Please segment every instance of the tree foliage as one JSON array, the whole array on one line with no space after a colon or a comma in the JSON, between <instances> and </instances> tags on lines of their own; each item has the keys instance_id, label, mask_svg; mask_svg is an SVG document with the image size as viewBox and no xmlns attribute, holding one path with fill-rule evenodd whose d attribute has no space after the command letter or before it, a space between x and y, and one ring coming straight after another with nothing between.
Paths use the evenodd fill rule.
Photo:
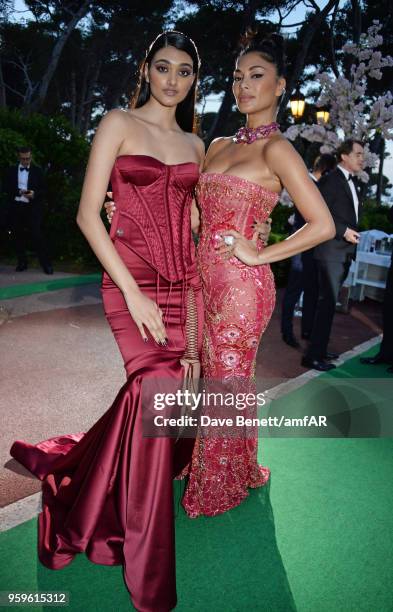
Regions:
<instances>
[{"instance_id":1,"label":"tree foliage","mask_svg":"<svg viewBox=\"0 0 393 612\"><path fill-rule=\"evenodd\" d=\"M231 89L233 68L240 38L246 28L257 26L265 32L279 32L286 37L288 71L286 96L280 110L280 122L286 128L292 123L287 102L295 87L301 86L313 102L320 95L315 83L315 72L325 72L331 75L351 70L340 50L348 40L359 41L361 35L380 15L384 16L381 33L383 37L382 54L386 55L393 45L392 4L387 0L322 0L272 0L267 3L260 0L112 0L25 0L30 14L20 13L19 18L13 18L13 2L0 0L1 19L0 25L0 165L4 167L14 161L16 146L27 143L33 146L35 158L48 171L50 223L56 221L62 229L63 250L76 256L87 249L74 226L74 216L90 139L101 116L112 107L126 106L136 83L138 67L148 45L162 29L177 28L190 35L198 46L202 61L199 90L201 117L201 132L207 143L215 136L232 134L244 120L235 108ZM393 88L393 69L387 68L380 79L367 79L367 95L374 100ZM381 160L379 176L371 179L382 193L386 183L382 172L384 155L381 143L371 143ZM298 146L310 164L317 150L314 142L306 148L300 141ZM221 100L215 113L204 103L212 94ZM313 108L309 105L307 121L313 122ZM53 224L51 235L59 234Z\"/></svg>"}]
</instances>

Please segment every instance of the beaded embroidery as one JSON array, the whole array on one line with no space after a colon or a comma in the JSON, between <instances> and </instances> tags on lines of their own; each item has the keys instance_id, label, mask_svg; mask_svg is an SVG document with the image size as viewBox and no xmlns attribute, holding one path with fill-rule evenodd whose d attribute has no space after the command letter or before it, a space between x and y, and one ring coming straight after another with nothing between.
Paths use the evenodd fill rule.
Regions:
<instances>
[{"instance_id":1,"label":"beaded embroidery","mask_svg":"<svg viewBox=\"0 0 393 612\"><path fill-rule=\"evenodd\" d=\"M240 128L234 136L232 140L237 144L251 144L257 140L264 138L268 138L270 134L278 130L280 126L277 122L272 122L271 124L258 126L257 128L252 128L244 126Z\"/></svg>"},{"instance_id":2,"label":"beaded embroidery","mask_svg":"<svg viewBox=\"0 0 393 612\"><path fill-rule=\"evenodd\" d=\"M202 355L202 366L205 382L221 380L230 382L238 379L250 389L255 388L255 370L256 354L260 340L273 312L275 301L274 279L269 265L251 267L244 264L234 257L226 260L213 248L222 241L222 233L229 228L235 229L250 239L253 233L252 225L255 220L262 222L268 218L278 200L278 195L257 184L232 175L206 173L201 175L197 188L197 199L202 211L202 224L198 252L198 266L202 281L205 315ZM195 517L201 514L212 516L228 510L239 504L248 494L247 488L265 485L269 477L269 469L257 464L257 431L246 431L244 436L232 438L198 436L194 450L189 482L182 502L189 516ZM255 416L255 406L246 416ZM258 248L264 248L261 240Z\"/></svg>"}]
</instances>

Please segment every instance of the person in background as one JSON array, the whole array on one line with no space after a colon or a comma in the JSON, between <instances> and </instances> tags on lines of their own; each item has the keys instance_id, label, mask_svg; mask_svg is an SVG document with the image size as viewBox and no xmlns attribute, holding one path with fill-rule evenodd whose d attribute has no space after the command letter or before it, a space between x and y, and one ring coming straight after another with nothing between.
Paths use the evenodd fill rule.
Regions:
<instances>
[{"instance_id":1,"label":"person in background","mask_svg":"<svg viewBox=\"0 0 393 612\"><path fill-rule=\"evenodd\" d=\"M321 371L327 371L337 366L329 362L328 347L338 294L341 287L348 274L351 263L356 256L356 246L359 242L358 223L361 212L360 196L354 175L362 170L364 159L364 150L362 142L352 139L348 139L343 142L337 150L338 162L337 168L320 179L318 187L331 212L336 228L336 236L314 248L314 257L318 272L318 300L308 349L301 362L304 367L311 368Z\"/></svg>"},{"instance_id":2,"label":"person in background","mask_svg":"<svg viewBox=\"0 0 393 612\"><path fill-rule=\"evenodd\" d=\"M17 260L16 272L21 272L27 269L28 265L26 250L26 240L25 233L27 229L30 234L34 249L39 259L40 264L45 274L53 274L53 268L48 256L44 238L41 231L41 225L43 213L43 198L45 190L44 172L32 162L32 155L31 146L18 148L19 163L8 169L5 180L5 189L8 200L11 228L14 238Z\"/></svg>"},{"instance_id":3,"label":"person in background","mask_svg":"<svg viewBox=\"0 0 393 612\"><path fill-rule=\"evenodd\" d=\"M384 297L382 313L383 319L383 337L379 352L373 357L368 357L360 358L360 362L367 365L390 364L387 370L389 373L393 373L393 320L392 316L393 310L393 251L392 254L391 263L388 273ZM393 224L393 206L388 211L388 219Z\"/></svg>"},{"instance_id":4,"label":"person in background","mask_svg":"<svg viewBox=\"0 0 393 612\"><path fill-rule=\"evenodd\" d=\"M301 326L303 339L309 339L311 332L318 294L318 281L317 272L313 256L313 248L291 258L291 265L287 284L282 301L281 324L282 339L287 345L298 349L300 345L293 332L293 320L295 307L303 291L303 301ZM322 176L333 170L336 166L336 158L330 154L321 154L314 160L313 169L309 174L316 184ZM299 211L295 208L291 233L297 232L306 222Z\"/></svg>"}]
</instances>

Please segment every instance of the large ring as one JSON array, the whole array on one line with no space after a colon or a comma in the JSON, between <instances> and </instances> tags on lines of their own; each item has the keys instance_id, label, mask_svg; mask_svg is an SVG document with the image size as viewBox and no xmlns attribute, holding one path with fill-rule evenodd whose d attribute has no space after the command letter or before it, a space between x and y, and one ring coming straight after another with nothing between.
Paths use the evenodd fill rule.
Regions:
<instances>
[{"instance_id":1,"label":"large ring","mask_svg":"<svg viewBox=\"0 0 393 612\"><path fill-rule=\"evenodd\" d=\"M233 246L235 241L235 238L233 236L229 235L225 236L224 237L224 243L229 246Z\"/></svg>"}]
</instances>

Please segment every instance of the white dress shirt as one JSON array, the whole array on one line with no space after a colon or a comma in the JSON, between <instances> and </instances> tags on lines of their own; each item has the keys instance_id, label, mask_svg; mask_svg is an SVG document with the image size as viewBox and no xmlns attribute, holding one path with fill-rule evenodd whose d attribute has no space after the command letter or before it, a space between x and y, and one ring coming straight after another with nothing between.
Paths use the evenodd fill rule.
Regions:
<instances>
[{"instance_id":1,"label":"white dress shirt","mask_svg":"<svg viewBox=\"0 0 393 612\"><path fill-rule=\"evenodd\" d=\"M27 172L26 170L22 170L23 166L19 163L18 170L18 189L21 190L27 190L28 188L29 167L27 168ZM21 202L28 203L30 200L25 196L21 195L16 197L15 198L16 201Z\"/></svg>"},{"instance_id":2,"label":"white dress shirt","mask_svg":"<svg viewBox=\"0 0 393 612\"><path fill-rule=\"evenodd\" d=\"M354 181L352 180L348 180L350 175L350 172L343 167L340 164L337 166L344 175L352 194L352 196L355 212L357 222L358 220L358 214L359 202L355 187Z\"/></svg>"}]
</instances>

